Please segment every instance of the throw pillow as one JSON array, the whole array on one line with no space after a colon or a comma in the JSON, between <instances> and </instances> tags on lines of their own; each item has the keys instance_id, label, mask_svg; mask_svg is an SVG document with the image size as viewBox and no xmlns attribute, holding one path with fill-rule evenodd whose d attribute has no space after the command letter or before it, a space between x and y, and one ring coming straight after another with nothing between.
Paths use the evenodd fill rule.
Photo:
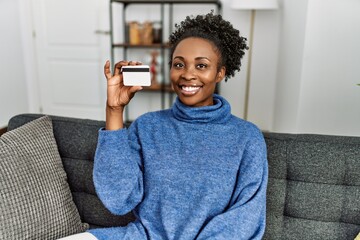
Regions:
<instances>
[{"instance_id":1,"label":"throw pillow","mask_svg":"<svg viewBox=\"0 0 360 240\"><path fill-rule=\"evenodd\" d=\"M52 123L50 117L44 116L6 133L0 137L0 239L50 239L55 239L84 231L88 228L88 224L82 224L79 213L73 201L71 193L53 133Z\"/></svg>"}]
</instances>

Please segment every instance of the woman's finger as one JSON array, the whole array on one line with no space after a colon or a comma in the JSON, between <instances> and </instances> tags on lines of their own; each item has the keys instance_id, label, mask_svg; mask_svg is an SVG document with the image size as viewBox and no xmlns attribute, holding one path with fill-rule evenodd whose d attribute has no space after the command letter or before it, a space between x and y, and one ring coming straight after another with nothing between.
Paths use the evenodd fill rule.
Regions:
<instances>
[{"instance_id":1,"label":"woman's finger","mask_svg":"<svg viewBox=\"0 0 360 240\"><path fill-rule=\"evenodd\" d=\"M142 63L138 61L129 61L128 64L129 66L142 65Z\"/></svg>"},{"instance_id":2,"label":"woman's finger","mask_svg":"<svg viewBox=\"0 0 360 240\"><path fill-rule=\"evenodd\" d=\"M143 87L141 86L133 86L131 87L130 87L129 91L131 94L132 95L139 91L143 89Z\"/></svg>"},{"instance_id":3,"label":"woman's finger","mask_svg":"<svg viewBox=\"0 0 360 240\"><path fill-rule=\"evenodd\" d=\"M133 86L128 89L128 94L129 100L130 100L134 97L135 93L143 89L143 87L141 86Z\"/></svg>"},{"instance_id":4,"label":"woman's finger","mask_svg":"<svg viewBox=\"0 0 360 240\"><path fill-rule=\"evenodd\" d=\"M110 62L111 61L107 60L104 66L104 73L108 81L110 79L112 75L111 76Z\"/></svg>"},{"instance_id":5,"label":"woman's finger","mask_svg":"<svg viewBox=\"0 0 360 240\"><path fill-rule=\"evenodd\" d=\"M116 62L114 69L114 76L119 75L120 75L122 66L124 66L128 65L128 62L126 61L121 61L117 63Z\"/></svg>"},{"instance_id":6,"label":"woman's finger","mask_svg":"<svg viewBox=\"0 0 360 240\"><path fill-rule=\"evenodd\" d=\"M120 75L122 66L127 66L131 65L129 66L136 65L142 65L142 63L138 61L121 61L117 63L116 63L114 68L114 72L113 76L118 75ZM109 66L109 68L108 73L109 71L111 75L110 65L110 63L111 62L105 64ZM107 77L109 76L107 75L106 75Z\"/></svg>"}]
</instances>

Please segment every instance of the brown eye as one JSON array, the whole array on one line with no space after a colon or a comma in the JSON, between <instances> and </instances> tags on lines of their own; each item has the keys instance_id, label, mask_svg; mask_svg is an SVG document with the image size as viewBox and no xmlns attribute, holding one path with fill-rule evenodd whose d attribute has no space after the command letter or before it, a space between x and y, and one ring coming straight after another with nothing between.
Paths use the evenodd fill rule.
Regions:
<instances>
[{"instance_id":1,"label":"brown eye","mask_svg":"<svg viewBox=\"0 0 360 240\"><path fill-rule=\"evenodd\" d=\"M202 69L206 68L208 66L205 64L199 64L198 63L197 68Z\"/></svg>"},{"instance_id":2,"label":"brown eye","mask_svg":"<svg viewBox=\"0 0 360 240\"><path fill-rule=\"evenodd\" d=\"M178 68L182 68L184 65L181 63L175 63L174 62L173 67Z\"/></svg>"}]
</instances>

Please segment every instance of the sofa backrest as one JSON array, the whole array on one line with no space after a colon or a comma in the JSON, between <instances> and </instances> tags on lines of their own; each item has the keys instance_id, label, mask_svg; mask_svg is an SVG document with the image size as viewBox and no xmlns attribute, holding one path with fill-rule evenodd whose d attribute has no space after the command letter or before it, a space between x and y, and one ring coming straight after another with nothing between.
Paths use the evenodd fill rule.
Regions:
<instances>
[{"instance_id":1,"label":"sofa backrest","mask_svg":"<svg viewBox=\"0 0 360 240\"><path fill-rule=\"evenodd\" d=\"M268 148L269 178L267 202L267 229L264 239L333 239L353 239L360 231L360 137L351 137L316 135L264 133Z\"/></svg>"},{"instance_id":2,"label":"sofa backrest","mask_svg":"<svg viewBox=\"0 0 360 240\"><path fill-rule=\"evenodd\" d=\"M320 239L353 239L360 231L360 137L349 137L316 135L264 133L268 149L269 173L269 179L267 201L267 226L264 239L284 240L299 239L307 239L311 240ZM98 130L106 124L100 121L51 116L53 123L54 133L66 172L68 177L68 181L81 217L83 221L89 223L91 227L123 226L134 220L134 216L130 213L124 216L114 216L105 208L96 195L92 179L93 161L97 142ZM13 117L9 122L8 131L44 115L33 114L24 114Z\"/></svg>"}]
</instances>

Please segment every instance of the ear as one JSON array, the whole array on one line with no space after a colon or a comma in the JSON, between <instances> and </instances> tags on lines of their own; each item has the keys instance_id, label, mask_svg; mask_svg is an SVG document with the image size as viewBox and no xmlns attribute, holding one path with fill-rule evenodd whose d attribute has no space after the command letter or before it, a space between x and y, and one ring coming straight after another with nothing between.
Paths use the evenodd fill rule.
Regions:
<instances>
[{"instance_id":1,"label":"ear","mask_svg":"<svg viewBox=\"0 0 360 240\"><path fill-rule=\"evenodd\" d=\"M224 79L226 71L226 67L224 66L223 65L220 69L220 70L217 74L216 84L217 83L218 83L222 81Z\"/></svg>"}]
</instances>

